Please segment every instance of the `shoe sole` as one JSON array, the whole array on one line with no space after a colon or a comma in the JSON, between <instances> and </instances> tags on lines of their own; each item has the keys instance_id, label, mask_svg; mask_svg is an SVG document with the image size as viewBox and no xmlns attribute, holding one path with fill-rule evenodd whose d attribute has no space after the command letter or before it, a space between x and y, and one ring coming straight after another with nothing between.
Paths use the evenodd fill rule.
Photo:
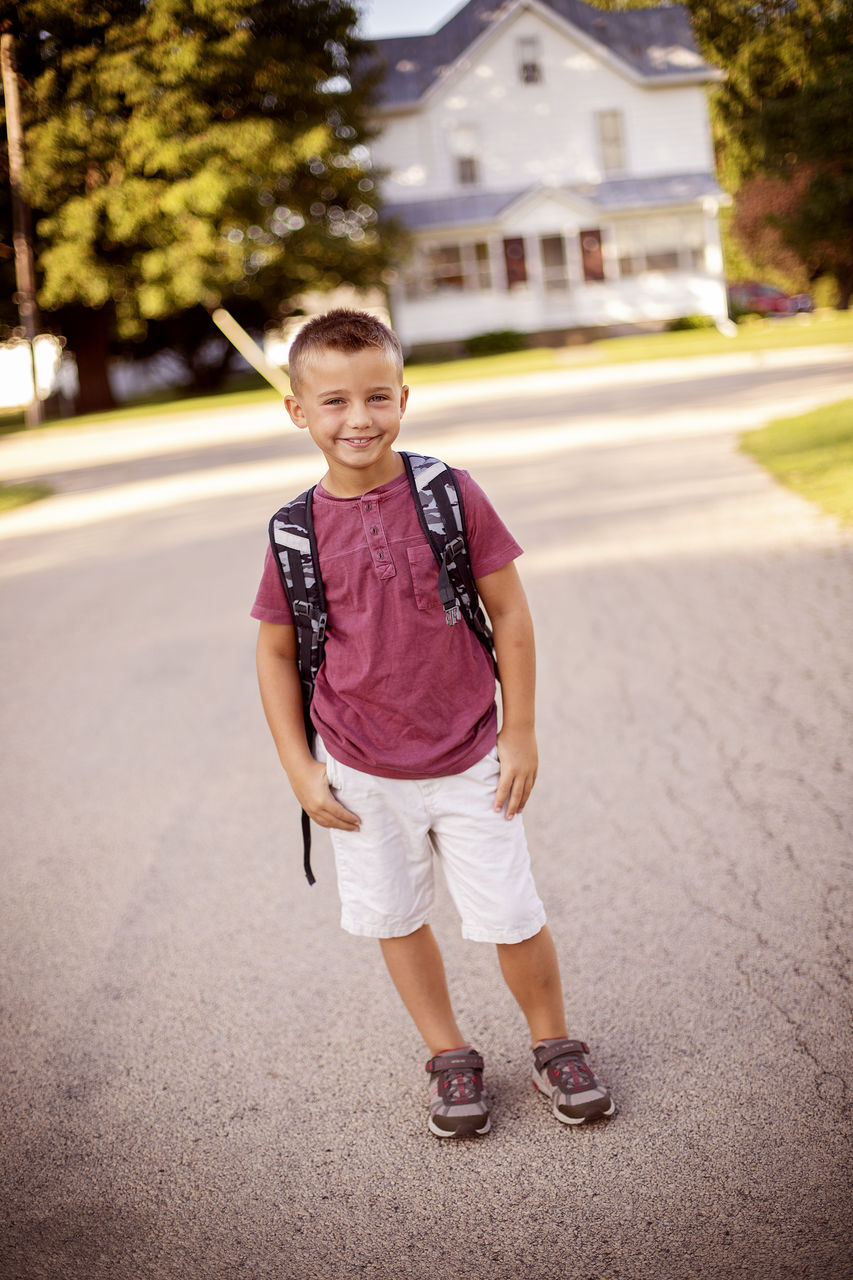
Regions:
<instances>
[{"instance_id":1,"label":"shoe sole","mask_svg":"<svg viewBox=\"0 0 853 1280\"><path fill-rule=\"evenodd\" d=\"M577 1125L606 1118L615 1113L615 1102L611 1099L607 1108L602 1110L593 1111L583 1116L573 1117L567 1115L559 1110L549 1091L544 1090L534 1075L532 1082L537 1093L547 1102L551 1103L552 1112L556 1119L565 1124Z\"/></svg>"},{"instance_id":2,"label":"shoe sole","mask_svg":"<svg viewBox=\"0 0 853 1280\"><path fill-rule=\"evenodd\" d=\"M489 1132L491 1127L491 1119L487 1117L484 1125L477 1129L473 1123L451 1130L442 1129L436 1125L430 1115L428 1122L429 1129L436 1137L447 1139L475 1137L483 1136Z\"/></svg>"}]
</instances>

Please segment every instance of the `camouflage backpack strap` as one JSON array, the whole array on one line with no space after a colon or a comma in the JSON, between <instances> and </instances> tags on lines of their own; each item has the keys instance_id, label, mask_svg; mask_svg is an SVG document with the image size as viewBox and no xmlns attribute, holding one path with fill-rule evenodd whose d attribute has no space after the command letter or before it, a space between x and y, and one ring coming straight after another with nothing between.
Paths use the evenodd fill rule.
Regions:
<instances>
[{"instance_id":1,"label":"camouflage backpack strap","mask_svg":"<svg viewBox=\"0 0 853 1280\"><path fill-rule=\"evenodd\" d=\"M327 609L313 525L312 506L314 487L277 511L270 521L269 530L270 543L293 619L296 635L298 669L300 677L305 728L309 747L313 746L315 731L309 713L316 677L323 660L327 615ZM302 817L304 868L309 884L315 883L310 860L311 838L309 817L303 810Z\"/></svg>"},{"instance_id":2,"label":"camouflage backpack strap","mask_svg":"<svg viewBox=\"0 0 853 1280\"><path fill-rule=\"evenodd\" d=\"M454 626L462 617L495 662L492 634L480 604L470 560L462 495L454 472L447 464L435 458L403 452L402 456L420 522L438 564L438 589L447 624Z\"/></svg>"}]
</instances>

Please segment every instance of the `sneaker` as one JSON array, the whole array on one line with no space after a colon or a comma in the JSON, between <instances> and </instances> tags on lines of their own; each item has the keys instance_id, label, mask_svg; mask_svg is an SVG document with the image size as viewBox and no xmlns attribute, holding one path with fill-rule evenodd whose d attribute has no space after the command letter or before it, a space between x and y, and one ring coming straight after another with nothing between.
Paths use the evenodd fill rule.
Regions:
<instances>
[{"instance_id":1,"label":"sneaker","mask_svg":"<svg viewBox=\"0 0 853 1280\"><path fill-rule=\"evenodd\" d=\"M534 1065L533 1084L538 1091L551 1100L553 1113L561 1123L576 1124L613 1114L615 1105L606 1087L598 1081L583 1056L589 1053L588 1046L579 1040L559 1039L540 1043L534 1050Z\"/></svg>"},{"instance_id":2,"label":"sneaker","mask_svg":"<svg viewBox=\"0 0 853 1280\"><path fill-rule=\"evenodd\" d=\"M430 1093L429 1128L434 1135L446 1138L459 1138L486 1134L490 1128L489 1110L482 1097L483 1085L482 1075L484 1063L482 1057L470 1047L441 1053L430 1059L425 1068L430 1075Z\"/></svg>"}]
</instances>

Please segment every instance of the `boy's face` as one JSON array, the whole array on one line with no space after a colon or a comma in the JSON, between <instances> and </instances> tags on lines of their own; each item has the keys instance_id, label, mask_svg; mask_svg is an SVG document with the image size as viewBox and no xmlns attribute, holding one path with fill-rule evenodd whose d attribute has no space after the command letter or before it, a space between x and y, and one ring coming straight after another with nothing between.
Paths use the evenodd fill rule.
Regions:
<instances>
[{"instance_id":1,"label":"boy's face","mask_svg":"<svg viewBox=\"0 0 853 1280\"><path fill-rule=\"evenodd\" d=\"M286 408L297 427L306 428L326 459L329 469L325 484L335 496L355 496L395 478L403 470L400 457L391 450L399 432L408 397L408 387L402 385L396 366L381 349L368 348L352 354L326 348L315 355L305 369L296 393L286 397Z\"/></svg>"}]
</instances>

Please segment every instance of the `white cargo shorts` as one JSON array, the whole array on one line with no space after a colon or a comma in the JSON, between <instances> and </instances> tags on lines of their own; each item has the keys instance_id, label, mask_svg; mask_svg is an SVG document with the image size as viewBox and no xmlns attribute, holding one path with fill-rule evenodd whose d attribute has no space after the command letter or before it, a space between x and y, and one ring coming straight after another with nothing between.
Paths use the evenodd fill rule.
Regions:
<instances>
[{"instance_id":1,"label":"white cargo shorts","mask_svg":"<svg viewBox=\"0 0 853 1280\"><path fill-rule=\"evenodd\" d=\"M332 758L318 738L314 754L326 764L328 782L337 799L361 819L358 832L330 829L341 902L341 926L350 934L382 938L407 936L426 924L435 900L435 865L440 862L451 897L461 918L462 936L470 940L497 943L518 943L537 934L545 923L545 913L534 884L521 815L509 821L493 807L500 771L496 748L463 773L435 779L411 780L380 778L360 772Z\"/></svg>"}]
</instances>

